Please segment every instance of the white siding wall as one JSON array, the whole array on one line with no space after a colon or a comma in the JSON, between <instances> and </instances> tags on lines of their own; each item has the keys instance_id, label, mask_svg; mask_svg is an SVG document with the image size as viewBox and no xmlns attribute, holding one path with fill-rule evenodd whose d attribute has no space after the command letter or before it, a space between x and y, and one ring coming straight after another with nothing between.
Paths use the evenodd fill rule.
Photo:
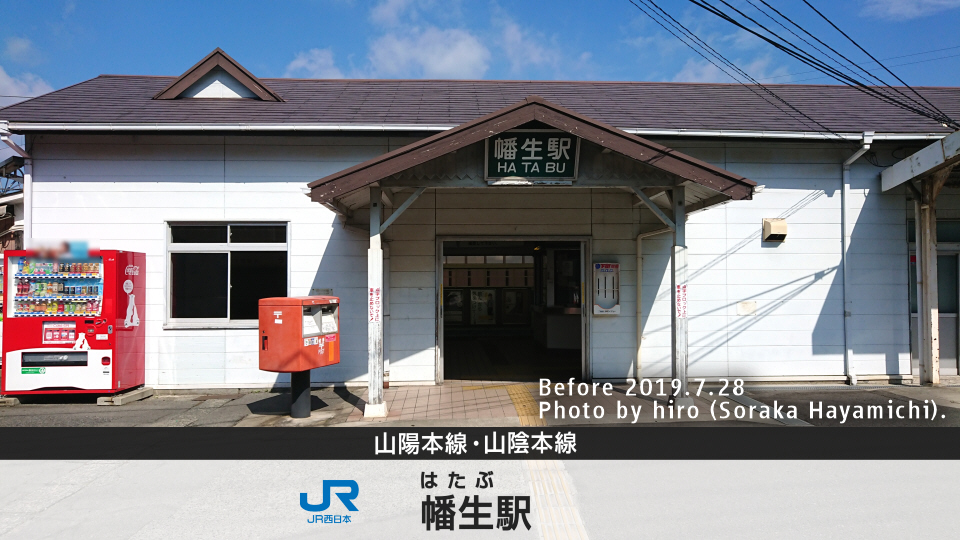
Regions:
<instances>
[{"instance_id":1,"label":"white siding wall","mask_svg":"<svg viewBox=\"0 0 960 540\"><path fill-rule=\"evenodd\" d=\"M147 384L160 387L230 387L264 385L288 381L287 376L258 371L256 329L188 330L164 329L166 233L165 222L185 220L289 221L291 244L289 250L290 295L307 295L312 288L331 288L343 301L341 364L313 372L318 381L364 380L366 371L365 279L367 236L346 231L330 211L311 201L301 192L306 183L410 142L382 137L318 137L110 136L42 136L34 143L34 231L37 238L95 239L101 247L147 253L146 344Z\"/></svg>"},{"instance_id":2,"label":"white siding wall","mask_svg":"<svg viewBox=\"0 0 960 540\"><path fill-rule=\"evenodd\" d=\"M418 381L432 383L435 379L436 351L436 293L435 202L436 194L434 190L427 190L388 229L385 235L390 251L390 274L387 278L390 284L390 333L386 340L389 351L391 382L398 381L409 382ZM395 198L394 203L399 205L410 193Z\"/></svg>"},{"instance_id":3,"label":"white siding wall","mask_svg":"<svg viewBox=\"0 0 960 540\"><path fill-rule=\"evenodd\" d=\"M697 143L668 143L674 148L751 179L765 187L752 201L734 202L690 215L687 226L690 272L689 306L690 376L800 377L843 376L843 305L842 296L840 191L843 160L853 152L815 144ZM879 169L860 160L852 169L848 206L850 229L848 307L853 349L852 364L859 374L908 374L907 280L902 193L881 194ZM643 286L644 304L643 375L654 377L670 375L669 234L643 240L644 263ZM786 217L789 235L783 244L760 242L762 218ZM738 302L756 301L756 315L737 315ZM658 301L648 308L648 297Z\"/></svg>"},{"instance_id":4,"label":"white siding wall","mask_svg":"<svg viewBox=\"0 0 960 540\"><path fill-rule=\"evenodd\" d=\"M635 377L636 357L636 286L637 280L636 237L639 229L640 209L634 205L637 196L622 190L594 190L592 196L592 262L615 262L620 264L620 314L615 316L607 315L593 316L591 327L591 350L592 372L594 378L623 380L629 377ZM588 289L592 288L592 265L588 265L585 281ZM587 308L592 311L592 305Z\"/></svg>"},{"instance_id":5,"label":"white siding wall","mask_svg":"<svg viewBox=\"0 0 960 540\"><path fill-rule=\"evenodd\" d=\"M34 230L37 237L95 239L102 247L140 251L148 254L147 335L147 383L159 387L196 387L269 385L287 379L257 370L256 330L164 330L165 222L184 220L274 220L290 222L290 295L307 295L312 288L332 288L342 299L342 364L313 372L324 381L362 381L366 372L365 276L367 235L343 229L332 213L303 196L305 183L410 142L386 137L98 136L47 136L35 140ZM815 144L734 142L702 143L667 141L670 146L757 181L766 188L751 201L735 202L691 215L689 221L691 376L809 377L842 375L843 315L840 267L840 163L850 152ZM503 189L495 193L484 190L428 190L386 233L390 251L391 318L388 341L392 382L433 381L435 366L435 240L438 235L593 236L593 261L621 263L621 316L592 318L591 359L594 378L633 377L636 351L636 234L661 227L651 213L638 209L631 194L609 189ZM859 374L909 373L905 215L902 193L880 194L878 170L862 161L853 167L850 197L850 299L853 359ZM670 376L670 344L669 233L643 240L642 311L642 376ZM760 243L760 222L763 217L787 217L789 235L783 244ZM737 302L757 301L757 315L737 316Z\"/></svg>"}]
</instances>

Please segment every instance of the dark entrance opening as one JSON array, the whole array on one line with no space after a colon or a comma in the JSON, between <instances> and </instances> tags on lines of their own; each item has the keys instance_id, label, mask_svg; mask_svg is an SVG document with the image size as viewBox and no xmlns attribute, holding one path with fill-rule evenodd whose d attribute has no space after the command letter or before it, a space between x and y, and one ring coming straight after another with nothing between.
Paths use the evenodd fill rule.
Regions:
<instances>
[{"instance_id":1,"label":"dark entrance opening","mask_svg":"<svg viewBox=\"0 0 960 540\"><path fill-rule=\"evenodd\" d=\"M444 379L457 380L535 381L542 377L558 381L582 376L582 258L580 242L527 241L448 241L443 244L443 293Z\"/></svg>"}]
</instances>

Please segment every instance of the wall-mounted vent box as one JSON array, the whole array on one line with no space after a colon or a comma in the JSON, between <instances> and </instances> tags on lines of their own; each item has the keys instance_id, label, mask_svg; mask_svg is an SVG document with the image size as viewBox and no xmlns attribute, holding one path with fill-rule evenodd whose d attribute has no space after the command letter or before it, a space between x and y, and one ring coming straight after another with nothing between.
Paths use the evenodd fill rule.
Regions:
<instances>
[{"instance_id":1,"label":"wall-mounted vent box","mask_svg":"<svg viewBox=\"0 0 960 540\"><path fill-rule=\"evenodd\" d=\"M779 218L764 218L762 221L762 240L765 242L784 242L787 235L787 224L785 219Z\"/></svg>"}]
</instances>

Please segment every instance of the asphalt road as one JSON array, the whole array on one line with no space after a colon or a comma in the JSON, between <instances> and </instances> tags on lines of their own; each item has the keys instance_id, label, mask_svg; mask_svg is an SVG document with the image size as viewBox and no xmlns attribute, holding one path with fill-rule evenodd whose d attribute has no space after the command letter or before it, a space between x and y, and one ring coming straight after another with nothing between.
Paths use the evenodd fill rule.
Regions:
<instances>
[{"instance_id":1,"label":"asphalt road","mask_svg":"<svg viewBox=\"0 0 960 540\"><path fill-rule=\"evenodd\" d=\"M14 407L0 407L0 427L211 427L328 426L344 424L361 399L362 389L340 388L313 390L312 417L298 421L289 417L289 393L257 391L228 394L223 393L160 395L119 407L98 406L94 396L34 396L21 398L22 404ZM846 427L882 426L887 427L960 427L960 388L948 387L931 388L902 386L887 386L880 388L747 386L745 396L762 404L779 407L784 412L795 406L799 419L815 426ZM679 422L647 419L636 425L681 425L690 426L782 425L759 417L759 411L754 410L754 419L731 417L721 422L712 421L706 413L698 420ZM890 418L889 412L899 407L902 414L908 415L912 403L922 417L926 406L928 419ZM602 421L550 421L547 425L561 425L623 423L610 414ZM501 425L488 419L453 421L458 425ZM403 422L402 425L448 425L450 421ZM515 418L501 419L504 425L517 425ZM811 403L823 413L811 416ZM866 418L878 412L882 413L882 418ZM936 417L931 419L934 402L937 408ZM731 412L737 404L728 400ZM865 418L855 418L859 410Z\"/></svg>"}]
</instances>

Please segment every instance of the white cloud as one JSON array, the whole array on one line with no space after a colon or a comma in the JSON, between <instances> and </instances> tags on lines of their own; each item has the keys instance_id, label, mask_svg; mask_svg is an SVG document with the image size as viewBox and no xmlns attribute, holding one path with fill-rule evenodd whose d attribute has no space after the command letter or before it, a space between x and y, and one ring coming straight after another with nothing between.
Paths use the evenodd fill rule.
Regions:
<instances>
[{"instance_id":1,"label":"white cloud","mask_svg":"<svg viewBox=\"0 0 960 540\"><path fill-rule=\"evenodd\" d=\"M690 58L673 78L673 82L735 82L725 74L715 65L704 61L700 61Z\"/></svg>"},{"instance_id":2,"label":"white cloud","mask_svg":"<svg viewBox=\"0 0 960 540\"><path fill-rule=\"evenodd\" d=\"M865 0L862 14L895 21L913 19L960 7L960 0Z\"/></svg>"},{"instance_id":3,"label":"white cloud","mask_svg":"<svg viewBox=\"0 0 960 540\"><path fill-rule=\"evenodd\" d=\"M371 45L368 57L375 76L430 78L481 78L489 68L490 52L477 37L463 29L443 29L429 27L424 30L413 28L407 29L401 34L391 32L375 40Z\"/></svg>"},{"instance_id":4,"label":"white cloud","mask_svg":"<svg viewBox=\"0 0 960 540\"><path fill-rule=\"evenodd\" d=\"M732 48L740 50L748 50L768 45L756 36L745 30L740 29L732 33L721 36L715 40L720 43L729 44ZM713 44L715 48L717 44Z\"/></svg>"},{"instance_id":5,"label":"white cloud","mask_svg":"<svg viewBox=\"0 0 960 540\"><path fill-rule=\"evenodd\" d=\"M725 73L719 67L704 60L697 60L691 57L673 78L674 82L731 83L737 82ZM786 67L782 66L771 69L772 59L767 56L757 58L746 65L737 60L732 63L738 66L755 79L759 80L782 77L788 73ZM724 70L730 73L737 73L728 67L723 65ZM778 82L788 82L790 79L782 79Z\"/></svg>"},{"instance_id":6,"label":"white cloud","mask_svg":"<svg viewBox=\"0 0 960 540\"><path fill-rule=\"evenodd\" d=\"M548 44L543 44L541 38L533 37L512 20L504 19L499 23L502 28L500 45L503 49L513 72L518 73L529 67L558 67L561 60L561 55L558 49Z\"/></svg>"},{"instance_id":7,"label":"white cloud","mask_svg":"<svg viewBox=\"0 0 960 540\"><path fill-rule=\"evenodd\" d=\"M53 89L49 84L39 77L30 73L24 73L16 77L9 75L0 65L0 96L22 96L31 97L51 92ZM0 106L5 106L24 100L21 98L0 97Z\"/></svg>"},{"instance_id":8,"label":"white cloud","mask_svg":"<svg viewBox=\"0 0 960 540\"><path fill-rule=\"evenodd\" d=\"M5 45L3 55L11 61L24 64L34 64L39 62L41 56L34 46L31 40L22 37L10 36L5 39Z\"/></svg>"},{"instance_id":9,"label":"white cloud","mask_svg":"<svg viewBox=\"0 0 960 540\"><path fill-rule=\"evenodd\" d=\"M370 13L370 17L373 22L385 26L395 26L399 24L402 17L410 6L413 0L384 0L379 4L372 8Z\"/></svg>"},{"instance_id":10,"label":"white cloud","mask_svg":"<svg viewBox=\"0 0 960 540\"><path fill-rule=\"evenodd\" d=\"M344 74L340 69L336 67L332 50L328 48L324 49L313 48L307 51L300 51L296 56L288 65L284 77L291 77L314 78L320 79L329 78L344 78Z\"/></svg>"},{"instance_id":11,"label":"white cloud","mask_svg":"<svg viewBox=\"0 0 960 540\"><path fill-rule=\"evenodd\" d=\"M400 27L406 25L416 25L423 24L430 20L434 25L445 26L462 20L461 0L381 0L369 12L369 20L376 25L386 28Z\"/></svg>"}]
</instances>

